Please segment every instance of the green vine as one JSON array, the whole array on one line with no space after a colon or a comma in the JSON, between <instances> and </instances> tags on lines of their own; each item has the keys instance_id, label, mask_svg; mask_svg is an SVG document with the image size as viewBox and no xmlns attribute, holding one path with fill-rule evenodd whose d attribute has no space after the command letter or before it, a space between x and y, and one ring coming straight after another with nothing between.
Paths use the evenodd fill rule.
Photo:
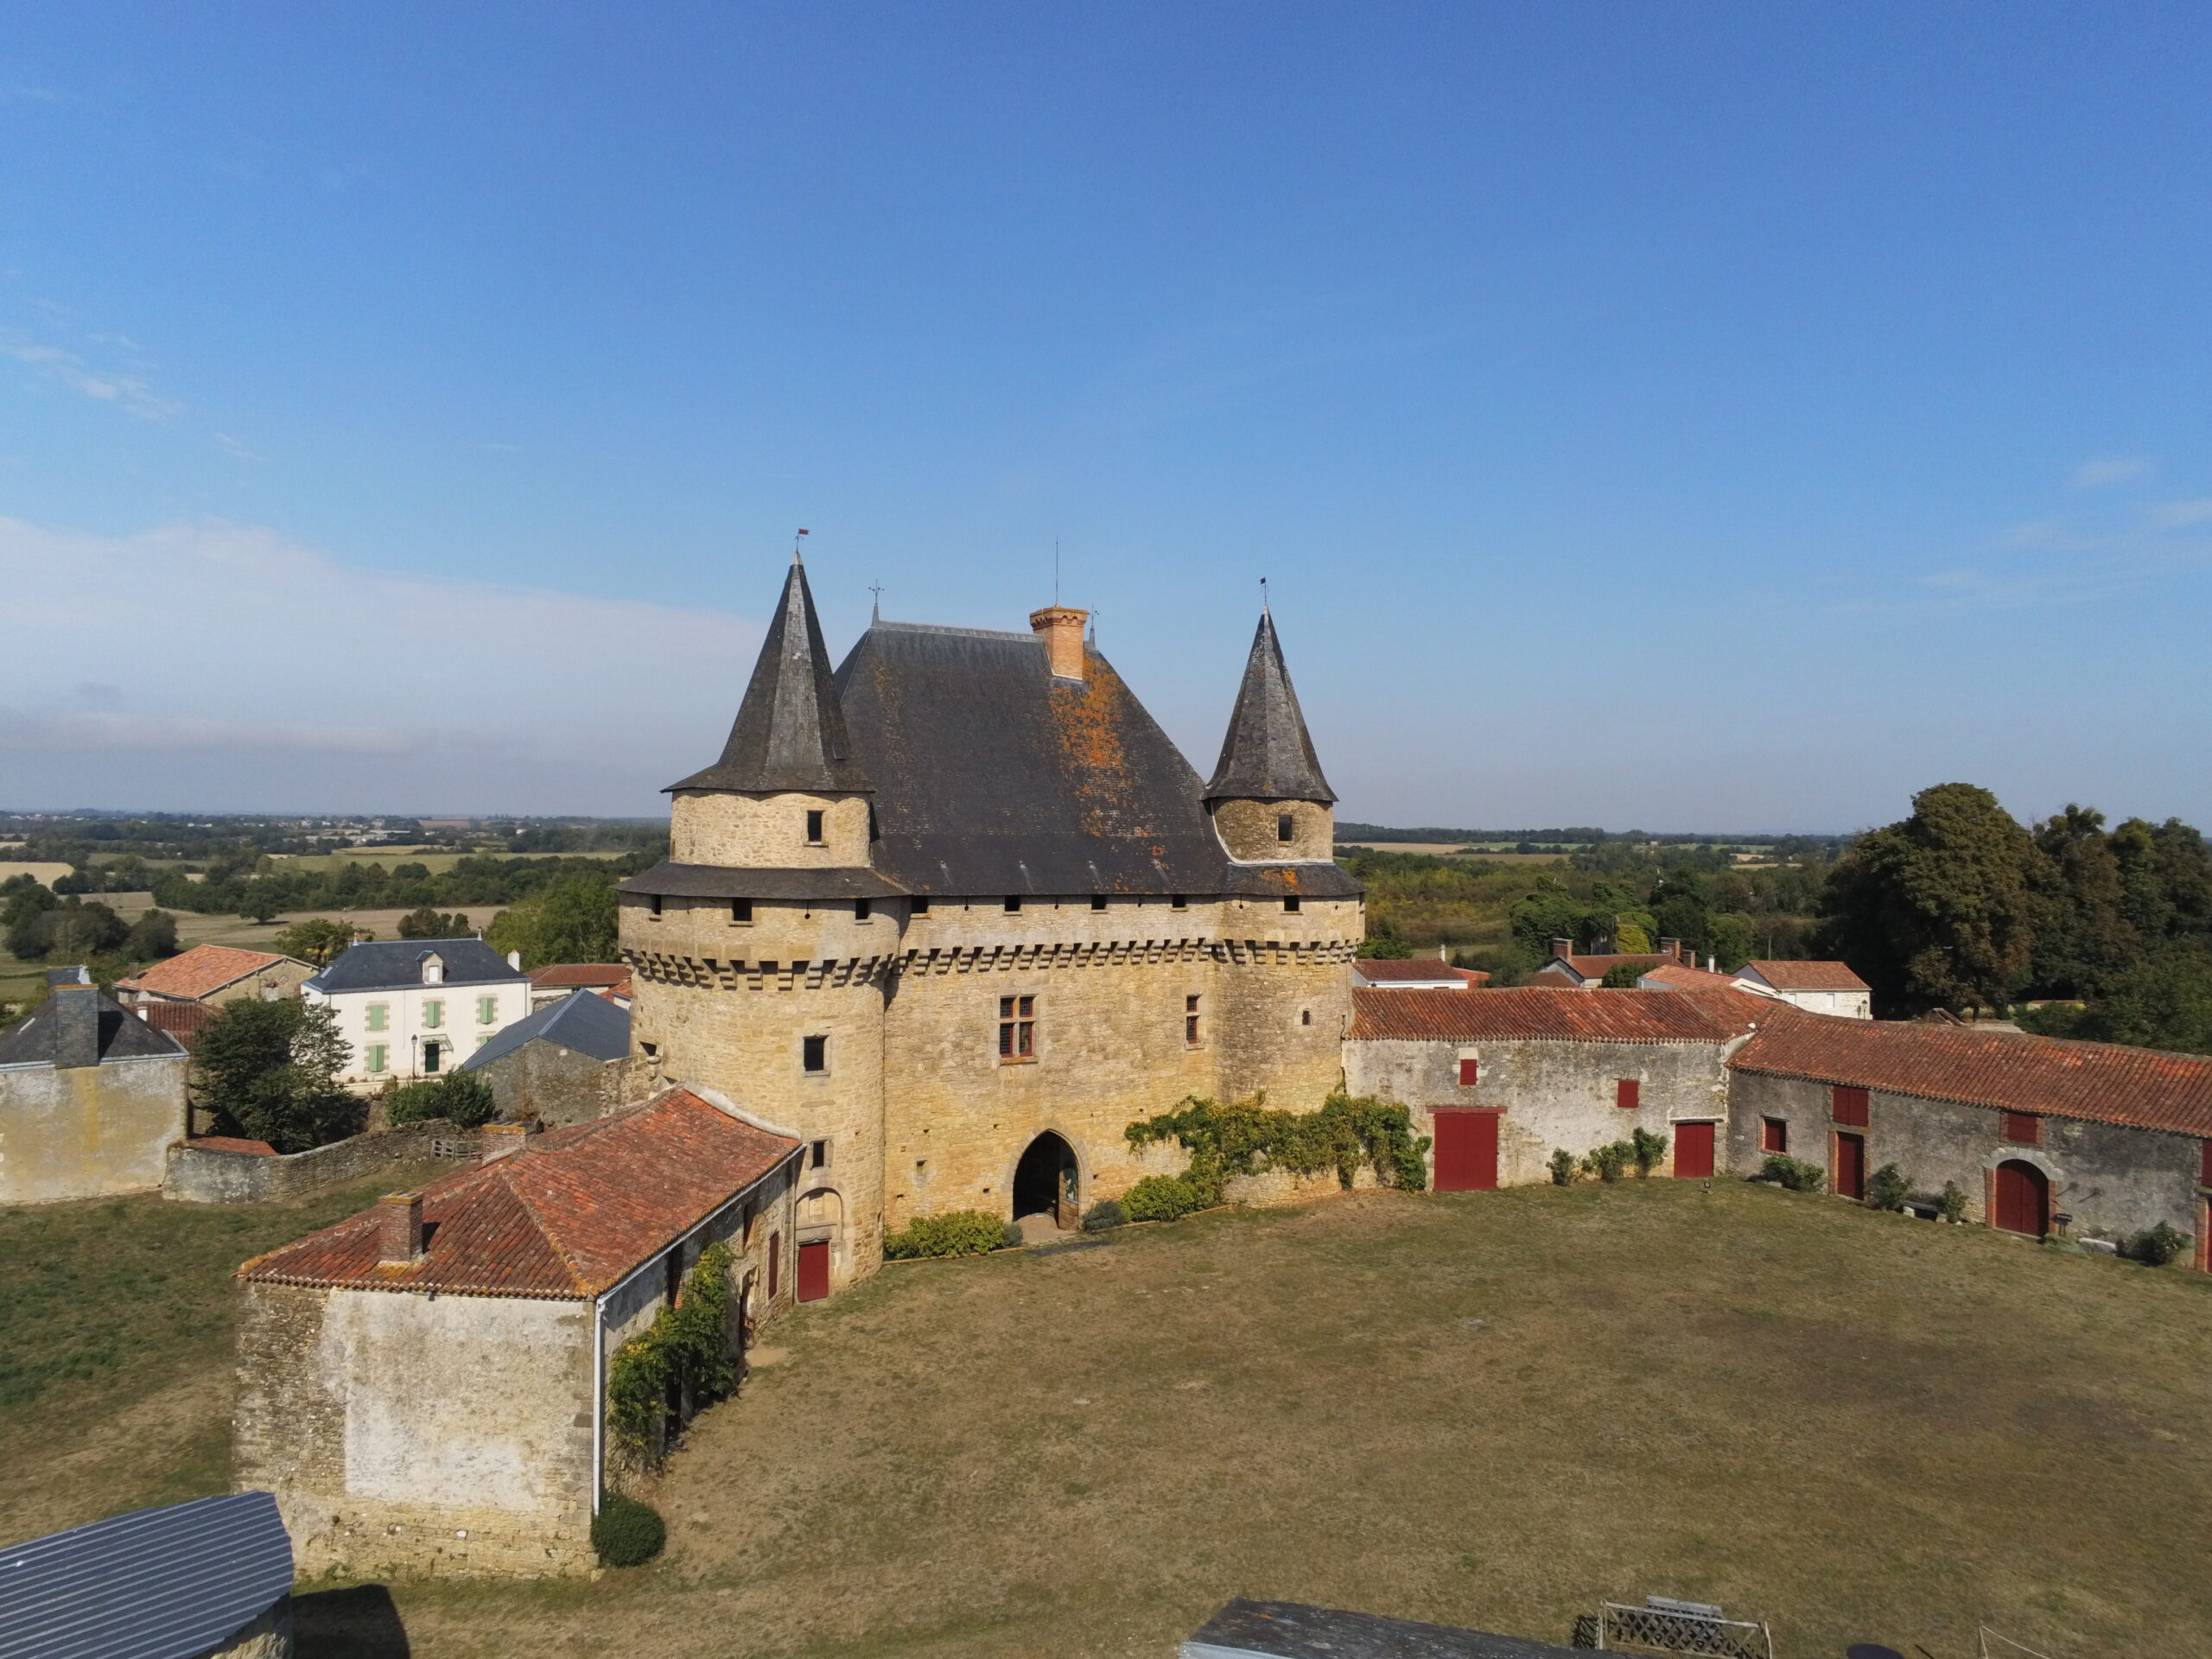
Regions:
<instances>
[{"instance_id":1,"label":"green vine","mask_svg":"<svg viewBox=\"0 0 2212 1659\"><path fill-rule=\"evenodd\" d=\"M729 1275L734 1257L726 1243L709 1244L681 1285L676 1304L663 1309L645 1332L621 1345L611 1358L607 1378L607 1419L613 1443L642 1467L656 1461L662 1447L671 1383L684 1382L695 1399L709 1400L726 1394L735 1380L736 1367L728 1352L729 1317L734 1294Z\"/></svg>"},{"instance_id":2,"label":"green vine","mask_svg":"<svg viewBox=\"0 0 2212 1659\"><path fill-rule=\"evenodd\" d=\"M1303 1114L1267 1108L1264 1093L1226 1107L1200 1097L1186 1096L1176 1111L1128 1125L1124 1135L1134 1149L1174 1140L1190 1153L1189 1166L1181 1177L1147 1177L1138 1187L1179 1185L1178 1201L1157 1208L1161 1215L1217 1205L1230 1179L1275 1170L1306 1176L1333 1169L1344 1188L1351 1189L1360 1166L1371 1166L1382 1184L1413 1192L1426 1189L1427 1137L1413 1137L1408 1109L1370 1097L1351 1097L1338 1090L1316 1111ZM1156 1206L1142 1204L1129 1210L1134 1219L1141 1208L1151 1213Z\"/></svg>"}]
</instances>

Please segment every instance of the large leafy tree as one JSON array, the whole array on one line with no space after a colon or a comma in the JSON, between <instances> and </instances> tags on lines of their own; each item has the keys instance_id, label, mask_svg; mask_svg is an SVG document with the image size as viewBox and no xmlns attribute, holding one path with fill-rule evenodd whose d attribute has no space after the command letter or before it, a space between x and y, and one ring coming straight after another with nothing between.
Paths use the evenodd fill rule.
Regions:
<instances>
[{"instance_id":1,"label":"large leafy tree","mask_svg":"<svg viewBox=\"0 0 2212 1659\"><path fill-rule=\"evenodd\" d=\"M201 1030L194 1051L200 1103L246 1134L286 1153L305 1150L355 1131L364 1116L363 1103L337 1084L351 1052L327 1005L283 997L274 1001L241 1000L222 1006Z\"/></svg>"},{"instance_id":2,"label":"large leafy tree","mask_svg":"<svg viewBox=\"0 0 2212 1659\"><path fill-rule=\"evenodd\" d=\"M1956 1010L2003 1007L2028 976L2033 930L2029 876L2037 849L2028 834L1985 789L1955 782L1921 791L1909 818L1860 836L1834 868L1824 897L1824 942L1867 979L1884 1013L1912 1014L1939 1006Z\"/></svg>"},{"instance_id":3,"label":"large leafy tree","mask_svg":"<svg viewBox=\"0 0 2212 1659\"><path fill-rule=\"evenodd\" d=\"M519 950L524 968L534 969L551 963L608 962L617 959L619 903L612 875L577 874L563 878L497 915L486 934L487 942L500 951Z\"/></svg>"}]
</instances>

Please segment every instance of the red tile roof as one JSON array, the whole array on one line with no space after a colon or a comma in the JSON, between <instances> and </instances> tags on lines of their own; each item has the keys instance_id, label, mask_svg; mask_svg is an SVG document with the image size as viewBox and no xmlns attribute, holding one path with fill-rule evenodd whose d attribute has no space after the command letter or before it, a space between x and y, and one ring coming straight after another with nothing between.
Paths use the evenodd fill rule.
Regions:
<instances>
[{"instance_id":1,"label":"red tile roof","mask_svg":"<svg viewBox=\"0 0 2212 1659\"><path fill-rule=\"evenodd\" d=\"M529 976L535 989L572 988L601 988L616 986L631 979L632 970L627 964L567 963L548 965L531 971Z\"/></svg>"},{"instance_id":2,"label":"red tile roof","mask_svg":"<svg viewBox=\"0 0 2212 1659\"><path fill-rule=\"evenodd\" d=\"M132 977L118 982L118 991L143 991L168 998L196 999L208 995L252 975L293 960L282 956L227 946L201 944L156 964ZM305 969L308 963L294 963Z\"/></svg>"},{"instance_id":3,"label":"red tile roof","mask_svg":"<svg viewBox=\"0 0 2212 1659\"><path fill-rule=\"evenodd\" d=\"M1602 991L1529 987L1469 992L1353 989L1353 1039L1534 1040L1630 1043L1723 1042L1744 1034L1757 1023L1777 1017L1817 1018L1777 1007L1772 1001L1735 991Z\"/></svg>"},{"instance_id":4,"label":"red tile roof","mask_svg":"<svg viewBox=\"0 0 2212 1659\"><path fill-rule=\"evenodd\" d=\"M1358 975L1371 982L1429 982L1458 980L1472 986L1486 982L1491 976L1485 971L1459 969L1435 958L1398 959L1358 959L1354 965Z\"/></svg>"},{"instance_id":5,"label":"red tile roof","mask_svg":"<svg viewBox=\"0 0 2212 1659\"><path fill-rule=\"evenodd\" d=\"M238 1276L253 1281L336 1288L435 1290L452 1294L582 1300L600 1294L799 1150L800 1143L746 1123L687 1090L676 1087L632 1111L543 1134L507 1158L434 1180L421 1190L426 1237L424 1254L409 1264L379 1262L379 1218L375 1207L244 1264Z\"/></svg>"},{"instance_id":6,"label":"red tile roof","mask_svg":"<svg viewBox=\"0 0 2212 1659\"><path fill-rule=\"evenodd\" d=\"M1674 961L1663 961L1643 976L1647 979L1663 982L1669 988L1688 990L1714 990L1738 988L1734 976L1702 969Z\"/></svg>"},{"instance_id":7,"label":"red tile roof","mask_svg":"<svg viewBox=\"0 0 2212 1659\"><path fill-rule=\"evenodd\" d=\"M1845 963L1839 961L1803 961L1755 960L1745 963L1746 971L1754 971L1770 985L1781 991L1866 991L1872 988Z\"/></svg>"},{"instance_id":8,"label":"red tile roof","mask_svg":"<svg viewBox=\"0 0 2212 1659\"><path fill-rule=\"evenodd\" d=\"M1678 962L1677 958L1656 953L1641 954L1603 954L1555 957L1539 971L1549 971L1555 964L1565 963L1580 976L1592 980L1600 980L1611 967L1622 964L1646 966ZM1553 977L1565 977L1554 973Z\"/></svg>"},{"instance_id":9,"label":"red tile roof","mask_svg":"<svg viewBox=\"0 0 2212 1659\"><path fill-rule=\"evenodd\" d=\"M273 1146L264 1141L240 1137L210 1135L188 1138L186 1144L191 1147L206 1150L270 1156L277 1155Z\"/></svg>"},{"instance_id":10,"label":"red tile roof","mask_svg":"<svg viewBox=\"0 0 2212 1659\"><path fill-rule=\"evenodd\" d=\"M1914 1022L1842 1020L1796 1013L1765 1022L1730 1062L1737 1070L1859 1086L1901 1095L2212 1137L2212 1058Z\"/></svg>"},{"instance_id":11,"label":"red tile roof","mask_svg":"<svg viewBox=\"0 0 2212 1659\"><path fill-rule=\"evenodd\" d=\"M200 1031L218 1011L214 1006L204 1002L156 1001L137 1005L130 1012L143 1018L152 1027L168 1033L189 1051L193 1047Z\"/></svg>"}]
</instances>

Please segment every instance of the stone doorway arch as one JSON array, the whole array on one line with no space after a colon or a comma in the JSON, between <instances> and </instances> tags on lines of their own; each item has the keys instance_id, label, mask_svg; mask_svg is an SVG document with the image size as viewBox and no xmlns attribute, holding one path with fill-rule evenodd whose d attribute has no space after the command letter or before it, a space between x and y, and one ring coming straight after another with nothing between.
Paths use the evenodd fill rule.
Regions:
<instances>
[{"instance_id":1,"label":"stone doorway arch","mask_svg":"<svg viewBox=\"0 0 2212 1659\"><path fill-rule=\"evenodd\" d=\"M2012 1159L1998 1164L1993 1174L1993 1223L1999 1229L2039 1238L2049 1234L2051 1211L2050 1179L2043 1169L2025 1160Z\"/></svg>"},{"instance_id":2,"label":"stone doorway arch","mask_svg":"<svg viewBox=\"0 0 2212 1659\"><path fill-rule=\"evenodd\" d=\"M1013 1217L1017 1221L1032 1214L1050 1214L1062 1230L1077 1226L1080 1213L1080 1179L1078 1161L1071 1146L1058 1134L1048 1130L1038 1135L1025 1149L1016 1166L1013 1184Z\"/></svg>"}]
</instances>

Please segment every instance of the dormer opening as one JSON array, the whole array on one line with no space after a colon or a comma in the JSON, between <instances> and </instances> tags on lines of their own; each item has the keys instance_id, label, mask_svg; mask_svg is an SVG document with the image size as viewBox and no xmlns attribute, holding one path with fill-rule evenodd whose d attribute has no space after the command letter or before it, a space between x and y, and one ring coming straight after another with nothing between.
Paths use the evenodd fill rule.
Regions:
<instances>
[{"instance_id":1,"label":"dormer opening","mask_svg":"<svg viewBox=\"0 0 2212 1659\"><path fill-rule=\"evenodd\" d=\"M422 962L422 982L426 985L436 985L442 983L444 965L442 958L434 953L428 953Z\"/></svg>"}]
</instances>

